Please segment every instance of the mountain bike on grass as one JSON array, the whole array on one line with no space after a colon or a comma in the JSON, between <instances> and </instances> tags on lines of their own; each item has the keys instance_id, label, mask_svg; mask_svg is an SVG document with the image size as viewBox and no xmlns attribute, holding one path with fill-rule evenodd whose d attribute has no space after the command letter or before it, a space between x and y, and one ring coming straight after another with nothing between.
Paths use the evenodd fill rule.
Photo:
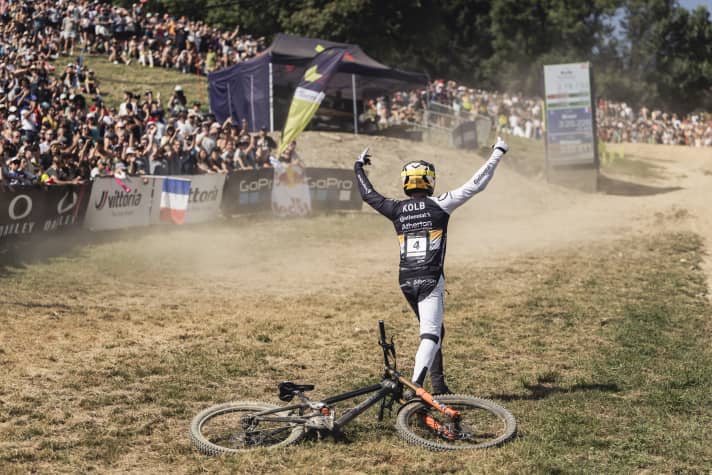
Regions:
<instances>
[{"instance_id":1,"label":"mountain bike on grass","mask_svg":"<svg viewBox=\"0 0 712 475\"><path fill-rule=\"evenodd\" d=\"M200 452L210 455L237 453L253 449L282 447L295 443L312 430L321 434L338 435L343 427L372 406L380 402L379 421L383 420L385 409L391 410L395 402L399 404L395 425L399 436L408 442L436 451L476 449L497 446L512 438L516 432L516 420L509 411L492 401L467 395L450 394L434 396L402 376L397 370L395 346L392 338L387 342L383 320L379 322L380 342L383 351L385 366L383 378L379 383L316 401L309 399L304 393L314 389L314 385L286 381L279 384L279 399L289 404L296 396L298 402L282 406L256 401L238 401L213 406L199 413L191 422L189 433L192 443ZM368 398L339 414L334 404L371 393ZM412 398L403 397L408 390L412 391Z\"/></svg>"}]
</instances>

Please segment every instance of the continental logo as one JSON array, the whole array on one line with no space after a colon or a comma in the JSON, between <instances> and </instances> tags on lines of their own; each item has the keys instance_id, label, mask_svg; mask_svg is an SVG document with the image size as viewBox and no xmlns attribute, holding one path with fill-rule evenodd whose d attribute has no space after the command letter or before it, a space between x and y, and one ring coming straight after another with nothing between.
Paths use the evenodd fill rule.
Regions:
<instances>
[{"instance_id":1,"label":"continental logo","mask_svg":"<svg viewBox=\"0 0 712 475\"><path fill-rule=\"evenodd\" d=\"M99 199L95 204L95 208L98 210L108 207L109 209L120 208L139 207L142 199L142 194L135 189L132 192L116 191L112 194L107 191L103 191Z\"/></svg>"}]
</instances>

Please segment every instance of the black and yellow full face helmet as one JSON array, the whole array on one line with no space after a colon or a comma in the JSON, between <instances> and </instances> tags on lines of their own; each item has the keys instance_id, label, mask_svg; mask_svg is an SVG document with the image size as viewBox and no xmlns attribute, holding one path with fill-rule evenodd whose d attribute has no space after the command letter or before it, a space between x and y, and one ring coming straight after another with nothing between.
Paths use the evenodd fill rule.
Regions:
<instances>
[{"instance_id":1,"label":"black and yellow full face helmet","mask_svg":"<svg viewBox=\"0 0 712 475\"><path fill-rule=\"evenodd\" d=\"M401 174L404 192L409 196L415 192L424 192L431 196L434 192L436 175L434 164L421 160L410 162L404 165Z\"/></svg>"}]
</instances>

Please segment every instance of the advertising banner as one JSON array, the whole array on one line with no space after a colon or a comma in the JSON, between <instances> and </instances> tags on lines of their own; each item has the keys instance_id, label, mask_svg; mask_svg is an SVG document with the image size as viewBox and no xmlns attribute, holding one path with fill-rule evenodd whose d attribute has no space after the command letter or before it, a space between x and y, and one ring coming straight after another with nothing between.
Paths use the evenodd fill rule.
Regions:
<instances>
[{"instance_id":1,"label":"advertising banner","mask_svg":"<svg viewBox=\"0 0 712 475\"><path fill-rule=\"evenodd\" d=\"M361 210L363 202L356 185L356 178L352 169L313 168L307 168L307 181L311 196L311 206L313 211L338 210Z\"/></svg>"},{"instance_id":2,"label":"advertising banner","mask_svg":"<svg viewBox=\"0 0 712 475\"><path fill-rule=\"evenodd\" d=\"M148 225L159 222L160 212L160 203L162 191L162 177L128 177L122 180L111 178L98 178L94 182L83 227L93 230L102 230L117 229Z\"/></svg>"},{"instance_id":3,"label":"advertising banner","mask_svg":"<svg viewBox=\"0 0 712 475\"><path fill-rule=\"evenodd\" d=\"M216 220L220 214L220 210L226 178L225 174L207 174L201 175L180 176L176 178L189 178L191 181L187 212L185 220L187 224L207 222Z\"/></svg>"},{"instance_id":4,"label":"advertising banner","mask_svg":"<svg viewBox=\"0 0 712 475\"><path fill-rule=\"evenodd\" d=\"M15 187L0 191L0 241L23 238L38 234L73 228L81 225L86 210L91 186L92 185L54 185L48 188L34 187Z\"/></svg>"},{"instance_id":5,"label":"advertising banner","mask_svg":"<svg viewBox=\"0 0 712 475\"><path fill-rule=\"evenodd\" d=\"M223 210L227 215L270 211L272 199L272 185L274 172L272 168L265 168L256 170L238 170L227 177L224 188L222 204Z\"/></svg>"},{"instance_id":6,"label":"advertising banner","mask_svg":"<svg viewBox=\"0 0 712 475\"><path fill-rule=\"evenodd\" d=\"M555 166L566 165L596 165L594 109L592 99L590 63L572 63L571 64L551 65L544 66L547 142L547 158L549 165Z\"/></svg>"},{"instance_id":7,"label":"advertising banner","mask_svg":"<svg viewBox=\"0 0 712 475\"><path fill-rule=\"evenodd\" d=\"M283 193L290 175L283 176L286 170L277 173L270 168L256 170L238 171L228 176L225 184L222 203L225 214L235 214L273 211L279 214L279 206L285 206L286 200L298 199L301 208L308 205L312 211L340 210L361 210L362 201L356 186L355 174L351 169L307 168L304 177L305 182L295 189L293 194ZM278 192L273 194L273 184L276 174L283 183L277 186ZM294 174L291 180L298 180ZM273 198L277 200L273 204Z\"/></svg>"},{"instance_id":8,"label":"advertising banner","mask_svg":"<svg viewBox=\"0 0 712 475\"><path fill-rule=\"evenodd\" d=\"M279 217L298 216L307 216L311 211L311 200L310 191L307 182L306 170L295 164L285 164L277 161L274 170L274 178L272 192L272 210L274 215Z\"/></svg>"}]
</instances>

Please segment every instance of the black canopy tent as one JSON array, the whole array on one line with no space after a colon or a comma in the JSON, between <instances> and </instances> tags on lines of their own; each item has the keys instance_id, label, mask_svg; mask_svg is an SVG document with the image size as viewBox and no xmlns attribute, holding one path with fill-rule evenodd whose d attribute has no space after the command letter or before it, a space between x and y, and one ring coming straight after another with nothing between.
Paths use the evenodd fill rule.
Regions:
<instances>
[{"instance_id":1,"label":"black canopy tent","mask_svg":"<svg viewBox=\"0 0 712 475\"><path fill-rule=\"evenodd\" d=\"M397 91L426 86L428 81L426 74L407 72L391 68L376 61L365 53L359 46L278 33L269 48L253 59L210 74L208 78L211 109L219 120L232 116L235 121L246 117L252 130L265 126L272 130L281 127L285 119L289 101L307 66L317 54L327 48L344 47L347 51L337 73L330 79L325 92L327 96L352 102L352 111L354 119L354 131L358 132L357 103L365 99L371 99Z\"/></svg>"}]
</instances>

